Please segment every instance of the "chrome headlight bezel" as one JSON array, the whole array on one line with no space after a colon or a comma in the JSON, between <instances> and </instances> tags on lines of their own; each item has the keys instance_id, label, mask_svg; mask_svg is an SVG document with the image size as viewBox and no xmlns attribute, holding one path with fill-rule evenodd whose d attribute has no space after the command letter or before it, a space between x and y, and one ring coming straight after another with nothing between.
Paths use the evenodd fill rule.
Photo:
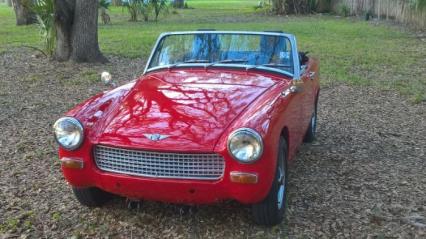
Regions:
<instances>
[{"instance_id":1,"label":"chrome headlight bezel","mask_svg":"<svg viewBox=\"0 0 426 239\"><path fill-rule=\"evenodd\" d=\"M57 143L63 148L70 151L78 149L80 147L84 140L84 130L83 126L80 122L80 121L75 118L71 117L62 117L56 121L53 126L54 132L54 136ZM77 142L72 145L64 145L60 140L58 137L58 131L60 128L60 123L67 121L72 124L75 128L75 129L79 134L79 138ZM64 131L66 130L61 129Z\"/></svg>"},{"instance_id":2,"label":"chrome headlight bezel","mask_svg":"<svg viewBox=\"0 0 426 239\"><path fill-rule=\"evenodd\" d=\"M264 147L263 140L259 133L258 134L255 130L248 128L240 128L235 130L229 135L227 143L227 148L228 152L231 156L233 158L239 162L245 164L250 164L255 162L260 159L263 153ZM243 159L239 158L235 155L234 154L232 148L232 141L235 137L239 135L239 134L243 134L247 135L253 139L256 140L259 145L259 149L256 155L256 156L253 157L249 159Z\"/></svg>"}]
</instances>

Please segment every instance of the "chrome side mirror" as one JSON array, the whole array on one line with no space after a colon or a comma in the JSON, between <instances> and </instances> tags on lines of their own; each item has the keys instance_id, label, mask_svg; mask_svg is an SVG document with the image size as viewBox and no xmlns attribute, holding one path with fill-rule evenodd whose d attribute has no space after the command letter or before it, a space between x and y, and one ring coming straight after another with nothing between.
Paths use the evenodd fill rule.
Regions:
<instances>
[{"instance_id":1,"label":"chrome side mirror","mask_svg":"<svg viewBox=\"0 0 426 239\"><path fill-rule=\"evenodd\" d=\"M113 87L117 86L116 85L114 81L113 83L112 76L109 72L105 71L101 73L101 80L105 85L109 85Z\"/></svg>"},{"instance_id":2,"label":"chrome side mirror","mask_svg":"<svg viewBox=\"0 0 426 239\"><path fill-rule=\"evenodd\" d=\"M283 97L285 97L291 94L293 94L303 92L303 81L302 81L296 80L298 81L293 81L291 86L287 89L281 93Z\"/></svg>"},{"instance_id":3,"label":"chrome side mirror","mask_svg":"<svg viewBox=\"0 0 426 239\"><path fill-rule=\"evenodd\" d=\"M292 85L289 89L290 93L298 93L303 92L303 87L300 85Z\"/></svg>"}]
</instances>

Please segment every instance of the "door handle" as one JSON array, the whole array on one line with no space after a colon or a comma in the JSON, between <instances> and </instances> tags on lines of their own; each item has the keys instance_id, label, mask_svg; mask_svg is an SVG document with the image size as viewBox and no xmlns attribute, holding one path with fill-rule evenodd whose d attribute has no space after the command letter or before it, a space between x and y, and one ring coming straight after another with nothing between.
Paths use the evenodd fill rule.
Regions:
<instances>
[{"instance_id":1,"label":"door handle","mask_svg":"<svg viewBox=\"0 0 426 239\"><path fill-rule=\"evenodd\" d=\"M312 71L310 72L309 73L309 78L312 80L315 78L316 72Z\"/></svg>"}]
</instances>

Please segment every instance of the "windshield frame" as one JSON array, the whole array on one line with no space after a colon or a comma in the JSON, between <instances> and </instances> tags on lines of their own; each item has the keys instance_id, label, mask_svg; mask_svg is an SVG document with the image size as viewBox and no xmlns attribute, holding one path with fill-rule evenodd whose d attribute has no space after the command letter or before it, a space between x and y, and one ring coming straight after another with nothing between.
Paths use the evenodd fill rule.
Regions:
<instances>
[{"instance_id":1,"label":"windshield frame","mask_svg":"<svg viewBox=\"0 0 426 239\"><path fill-rule=\"evenodd\" d=\"M147 61L143 75L155 70L164 69L168 69L174 64L160 66L150 67L152 59L156 51L158 50L160 42L166 37L173 35L184 35L207 34L231 34L252 35L256 35L277 36L286 37L290 42L292 54L293 64L293 73L283 70L277 68L259 65L233 64L214 64L213 68L214 67L238 68L247 70L252 69L257 69L282 74L289 77L292 77L293 80L300 80L300 64L299 57L296 40L295 36L292 34L276 32L265 32L243 31L183 31L181 32L170 32L162 33L157 40L153 49ZM179 63L178 67L204 67L211 63Z\"/></svg>"}]
</instances>

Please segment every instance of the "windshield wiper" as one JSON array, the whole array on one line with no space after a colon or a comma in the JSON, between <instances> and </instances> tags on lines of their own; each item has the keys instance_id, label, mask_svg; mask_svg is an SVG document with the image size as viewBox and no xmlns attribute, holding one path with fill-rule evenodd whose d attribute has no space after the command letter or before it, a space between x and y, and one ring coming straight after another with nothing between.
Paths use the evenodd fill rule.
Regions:
<instances>
[{"instance_id":1,"label":"windshield wiper","mask_svg":"<svg viewBox=\"0 0 426 239\"><path fill-rule=\"evenodd\" d=\"M260 66L273 67L285 67L290 68L288 67L292 67L294 66L285 64L273 63L266 63L268 64L263 64Z\"/></svg>"},{"instance_id":2,"label":"windshield wiper","mask_svg":"<svg viewBox=\"0 0 426 239\"><path fill-rule=\"evenodd\" d=\"M169 67L167 67L170 71L170 69L178 66L182 64L189 63L189 64L192 63L207 63L211 62L209 60L197 59L190 59L182 62L178 62L167 66Z\"/></svg>"},{"instance_id":3,"label":"windshield wiper","mask_svg":"<svg viewBox=\"0 0 426 239\"><path fill-rule=\"evenodd\" d=\"M183 62L184 63L207 63L211 62L209 60L201 59L190 59Z\"/></svg>"},{"instance_id":4,"label":"windshield wiper","mask_svg":"<svg viewBox=\"0 0 426 239\"><path fill-rule=\"evenodd\" d=\"M258 69L260 67L270 67L272 68L277 67L281 67L292 68L293 66L285 64L269 63L265 64L257 65L250 65L246 67L246 71L248 71L254 69ZM282 70L284 74L285 74L292 77L293 76L292 73L285 70Z\"/></svg>"},{"instance_id":5,"label":"windshield wiper","mask_svg":"<svg viewBox=\"0 0 426 239\"><path fill-rule=\"evenodd\" d=\"M256 68L264 66L265 67L284 67L289 68L293 66L285 64L271 63L265 63L267 64L255 65L251 65L246 67L246 70L256 69Z\"/></svg>"},{"instance_id":6,"label":"windshield wiper","mask_svg":"<svg viewBox=\"0 0 426 239\"><path fill-rule=\"evenodd\" d=\"M224 59L226 60L222 60L220 61L214 62L205 66L206 68L212 66L217 65L215 64L220 64L237 63L245 63L249 61L246 59Z\"/></svg>"},{"instance_id":7,"label":"windshield wiper","mask_svg":"<svg viewBox=\"0 0 426 239\"><path fill-rule=\"evenodd\" d=\"M247 59L227 59L223 60L220 61L214 63L216 64L220 64L233 63L244 63L248 61Z\"/></svg>"}]
</instances>

